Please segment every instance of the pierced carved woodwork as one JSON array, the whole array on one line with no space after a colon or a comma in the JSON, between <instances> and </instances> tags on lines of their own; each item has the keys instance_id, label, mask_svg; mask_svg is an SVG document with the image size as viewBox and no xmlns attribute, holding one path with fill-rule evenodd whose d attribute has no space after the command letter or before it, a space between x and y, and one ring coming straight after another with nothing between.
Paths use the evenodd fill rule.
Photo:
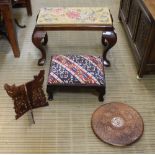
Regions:
<instances>
[{"instance_id":1,"label":"pierced carved woodwork","mask_svg":"<svg viewBox=\"0 0 155 155\"><path fill-rule=\"evenodd\" d=\"M22 85L18 86L15 85L15 84L11 86L7 84L4 85L4 88L9 96L13 99L14 103L14 107L16 115L15 118L17 119L24 115L24 114L30 110L31 112L32 118L34 123L35 123L33 115L33 113L32 109L45 106L48 106L48 103L46 102L46 98L43 90L42 87L44 80L44 75L45 71L43 70L41 70L39 74L36 76L34 76L34 80L28 82Z\"/></svg>"}]
</instances>

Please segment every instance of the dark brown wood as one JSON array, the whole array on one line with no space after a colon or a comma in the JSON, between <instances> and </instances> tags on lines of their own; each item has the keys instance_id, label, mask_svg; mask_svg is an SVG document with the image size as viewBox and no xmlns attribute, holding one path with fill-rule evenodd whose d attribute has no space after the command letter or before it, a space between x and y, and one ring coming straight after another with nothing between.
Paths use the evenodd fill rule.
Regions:
<instances>
[{"instance_id":1,"label":"dark brown wood","mask_svg":"<svg viewBox=\"0 0 155 155\"><path fill-rule=\"evenodd\" d=\"M32 16L32 11L31 0L11 0L12 2L13 7L16 8L22 7L26 7L27 11L27 15L30 16Z\"/></svg>"},{"instance_id":2,"label":"dark brown wood","mask_svg":"<svg viewBox=\"0 0 155 155\"><path fill-rule=\"evenodd\" d=\"M33 32L32 37L32 41L35 46L40 50L42 55L40 59L38 61L38 65L43 66L46 60L46 52L43 46L47 44L47 41L46 42L45 40L46 44L44 44L40 41L44 40L42 39L47 40L47 34L46 31L80 31L103 31L102 36L103 39L102 40L103 45L105 45L103 42L103 40L106 40L106 45L103 51L103 55L104 61L105 66L110 66L110 61L106 58L108 50L114 46L117 40L117 36L114 30L113 24L111 25L107 25L89 24L62 24L44 25L37 25L36 23L36 25ZM109 35L104 35L107 34Z\"/></svg>"},{"instance_id":3,"label":"dark brown wood","mask_svg":"<svg viewBox=\"0 0 155 155\"><path fill-rule=\"evenodd\" d=\"M110 61L106 58L107 54L107 53L109 50L110 49L116 44L117 40L117 36L115 32L113 31L105 31L107 32L103 32L102 35L102 43L105 47L104 48L103 54L104 66L108 66L106 67L110 66Z\"/></svg>"},{"instance_id":4,"label":"dark brown wood","mask_svg":"<svg viewBox=\"0 0 155 155\"><path fill-rule=\"evenodd\" d=\"M27 14L30 16L32 16L32 11L31 0L26 0L26 1Z\"/></svg>"},{"instance_id":5,"label":"dark brown wood","mask_svg":"<svg viewBox=\"0 0 155 155\"><path fill-rule=\"evenodd\" d=\"M11 86L7 84L4 85L4 88L9 96L13 99L14 103L14 106L16 115L16 119L17 119L23 115L30 110L31 112L32 118L34 123L35 123L32 109L45 106L48 106L48 103L46 102L46 98L44 93L43 90L42 86L44 81L44 70L41 70L39 74L36 76L34 76L34 80L28 82L22 85L18 86L13 85Z\"/></svg>"},{"instance_id":6,"label":"dark brown wood","mask_svg":"<svg viewBox=\"0 0 155 155\"><path fill-rule=\"evenodd\" d=\"M38 65L41 66L43 66L45 64L46 58L46 52L43 46L45 46L46 45L48 41L48 37L47 32L41 31L37 31L35 28L33 33L32 37L33 35L32 40L33 44L41 51L41 57L38 61ZM44 42L41 41L44 40Z\"/></svg>"},{"instance_id":7,"label":"dark brown wood","mask_svg":"<svg viewBox=\"0 0 155 155\"><path fill-rule=\"evenodd\" d=\"M91 122L92 128L96 136L102 141L112 145L119 146L125 146L133 143L141 137L143 133L144 127L143 121L140 115L136 110L131 107L127 105L122 103L113 102L101 106L93 113Z\"/></svg>"},{"instance_id":8,"label":"dark brown wood","mask_svg":"<svg viewBox=\"0 0 155 155\"><path fill-rule=\"evenodd\" d=\"M133 53L136 59L138 70L138 76L141 77L145 74L155 73L155 50L154 46L155 34L155 1L153 0L121 0L119 12L119 17L120 21L122 21L123 26L127 34L130 43L133 50Z\"/></svg>"},{"instance_id":9,"label":"dark brown wood","mask_svg":"<svg viewBox=\"0 0 155 155\"><path fill-rule=\"evenodd\" d=\"M95 85L97 86L92 85L94 86L88 85L74 85L76 84L72 85L68 85L70 84L64 85L65 84L57 85L49 85L48 83L47 88L46 90L48 95L48 100L52 101L53 100L53 96L54 92L58 91L59 89L59 91L72 92L80 92L84 91L85 92L87 91L92 92L92 90L95 90L98 94L99 92L98 98L99 102L103 102L104 100L105 91L106 87L105 85L103 86L99 86Z\"/></svg>"},{"instance_id":10,"label":"dark brown wood","mask_svg":"<svg viewBox=\"0 0 155 155\"><path fill-rule=\"evenodd\" d=\"M7 93L14 101L14 107L16 115L16 119L17 119L22 116L22 115L28 111L29 111L29 107L27 105L27 97L25 89L25 86L24 85L18 86L13 85L11 86L7 84L5 84L4 87L7 92Z\"/></svg>"},{"instance_id":11,"label":"dark brown wood","mask_svg":"<svg viewBox=\"0 0 155 155\"><path fill-rule=\"evenodd\" d=\"M18 43L15 29L13 16L12 13L12 7L10 1L11 0L1 0L0 3L0 10L1 14L3 17L5 24L6 29L8 36L8 38L10 42L13 52L15 57L20 57L20 52Z\"/></svg>"}]
</instances>

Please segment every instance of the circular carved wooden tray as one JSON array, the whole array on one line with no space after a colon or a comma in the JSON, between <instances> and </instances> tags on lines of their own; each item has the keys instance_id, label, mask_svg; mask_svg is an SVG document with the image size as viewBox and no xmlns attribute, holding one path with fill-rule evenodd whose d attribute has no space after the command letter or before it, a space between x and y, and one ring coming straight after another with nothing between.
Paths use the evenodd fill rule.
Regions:
<instances>
[{"instance_id":1,"label":"circular carved wooden tray","mask_svg":"<svg viewBox=\"0 0 155 155\"><path fill-rule=\"evenodd\" d=\"M122 103L113 102L111 103L105 104L101 106L93 113L91 122L92 128L96 136L101 140L109 144L111 144L117 146L123 146L131 144L137 140L141 137L143 133L144 127L143 121L140 115L136 110L131 107L127 105Z\"/></svg>"}]
</instances>

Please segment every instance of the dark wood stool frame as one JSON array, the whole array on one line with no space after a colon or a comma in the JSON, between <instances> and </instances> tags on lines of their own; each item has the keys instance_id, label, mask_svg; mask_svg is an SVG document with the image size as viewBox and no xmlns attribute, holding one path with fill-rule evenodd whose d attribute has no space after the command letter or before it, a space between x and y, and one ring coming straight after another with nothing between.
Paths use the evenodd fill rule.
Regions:
<instances>
[{"instance_id":1,"label":"dark wood stool frame","mask_svg":"<svg viewBox=\"0 0 155 155\"><path fill-rule=\"evenodd\" d=\"M65 84L59 85L51 85L47 84L47 89L46 89L48 96L48 100L51 100L49 101L53 100L53 93L57 90L61 89L64 90L75 91L75 87L77 91L78 90L81 89L85 90L89 90L90 92L90 89L96 90L99 94L98 99L101 103L102 102L104 101L105 89L106 88L104 84L104 86L98 86L84 85L85 86L79 85L63 85Z\"/></svg>"},{"instance_id":2,"label":"dark wood stool frame","mask_svg":"<svg viewBox=\"0 0 155 155\"><path fill-rule=\"evenodd\" d=\"M104 65L106 66L110 66L110 62L107 58L107 52L116 44L117 40L117 35L114 31L113 23L112 25L90 24L63 24L41 25L37 25L36 23L32 36L32 41L35 46L40 50L42 55L40 59L38 60L38 64L39 66L43 66L45 64L46 58L46 52L44 48L48 41L48 36L46 31L80 31L78 30L85 31L102 31L102 38L101 40L104 47L103 54ZM112 16L111 14L112 24L113 22Z\"/></svg>"}]
</instances>

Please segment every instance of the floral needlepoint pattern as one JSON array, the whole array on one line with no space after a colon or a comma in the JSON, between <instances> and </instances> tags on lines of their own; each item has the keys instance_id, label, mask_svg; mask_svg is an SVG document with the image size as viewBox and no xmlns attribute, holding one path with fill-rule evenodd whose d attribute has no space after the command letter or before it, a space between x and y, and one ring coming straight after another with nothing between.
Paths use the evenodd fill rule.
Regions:
<instances>
[{"instance_id":1,"label":"floral needlepoint pattern","mask_svg":"<svg viewBox=\"0 0 155 155\"><path fill-rule=\"evenodd\" d=\"M51 12L53 16L54 15L56 16L63 15L64 9L62 8L53 8Z\"/></svg>"},{"instance_id":2,"label":"floral needlepoint pattern","mask_svg":"<svg viewBox=\"0 0 155 155\"><path fill-rule=\"evenodd\" d=\"M67 18L75 19L79 19L80 17L80 13L76 11L72 10L68 12L65 14L69 17Z\"/></svg>"},{"instance_id":3,"label":"floral needlepoint pattern","mask_svg":"<svg viewBox=\"0 0 155 155\"><path fill-rule=\"evenodd\" d=\"M37 25L60 24L95 24L108 25L112 25L112 22L110 13L108 8L102 7L47 7L45 8L41 8L40 11L37 22Z\"/></svg>"},{"instance_id":4,"label":"floral needlepoint pattern","mask_svg":"<svg viewBox=\"0 0 155 155\"><path fill-rule=\"evenodd\" d=\"M52 57L49 75L48 80L48 84L80 84L100 85L105 85L104 71L103 64L103 60L101 57L86 55L85 56L81 55L54 55Z\"/></svg>"}]
</instances>

